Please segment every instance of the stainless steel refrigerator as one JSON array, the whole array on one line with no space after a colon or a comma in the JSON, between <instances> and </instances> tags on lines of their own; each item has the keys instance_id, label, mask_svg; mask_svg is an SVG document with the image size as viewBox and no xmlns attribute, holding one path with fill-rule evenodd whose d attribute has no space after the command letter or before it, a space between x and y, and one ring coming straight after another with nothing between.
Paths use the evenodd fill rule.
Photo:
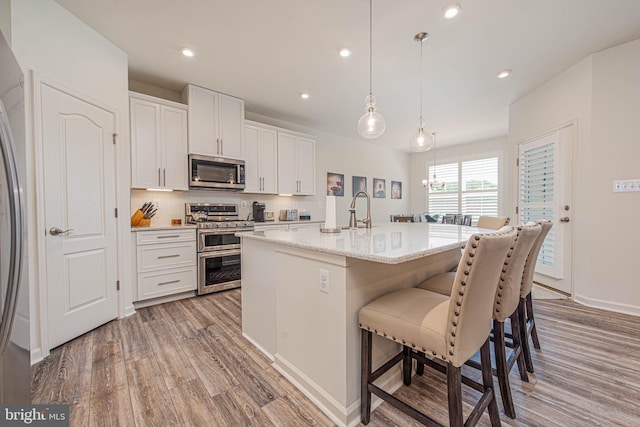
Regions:
<instances>
[{"instance_id":1,"label":"stainless steel refrigerator","mask_svg":"<svg viewBox=\"0 0 640 427\"><path fill-rule=\"evenodd\" d=\"M31 403L30 392L30 376L28 280L26 253L26 231L24 226L26 166L25 118L23 75L17 62L5 38L0 32L0 287L0 404L27 404Z\"/></svg>"}]
</instances>

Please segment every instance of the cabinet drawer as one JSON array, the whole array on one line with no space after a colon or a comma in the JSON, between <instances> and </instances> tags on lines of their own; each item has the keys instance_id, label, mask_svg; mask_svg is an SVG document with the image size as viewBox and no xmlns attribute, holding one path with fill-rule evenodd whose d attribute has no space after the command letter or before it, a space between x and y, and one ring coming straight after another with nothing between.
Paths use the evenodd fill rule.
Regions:
<instances>
[{"instance_id":1,"label":"cabinet drawer","mask_svg":"<svg viewBox=\"0 0 640 427\"><path fill-rule=\"evenodd\" d=\"M193 267L173 270L169 272L154 272L138 274L138 299L140 300L153 298L197 289L197 267Z\"/></svg>"},{"instance_id":2,"label":"cabinet drawer","mask_svg":"<svg viewBox=\"0 0 640 427\"><path fill-rule=\"evenodd\" d=\"M141 245L163 243L179 242L184 241L196 241L196 229L178 229L176 230L137 231L137 244Z\"/></svg>"},{"instance_id":3,"label":"cabinet drawer","mask_svg":"<svg viewBox=\"0 0 640 427\"><path fill-rule=\"evenodd\" d=\"M170 244L161 244L141 246L137 247L137 272L141 273L161 269L195 266L197 253L196 242L189 242Z\"/></svg>"}]
</instances>

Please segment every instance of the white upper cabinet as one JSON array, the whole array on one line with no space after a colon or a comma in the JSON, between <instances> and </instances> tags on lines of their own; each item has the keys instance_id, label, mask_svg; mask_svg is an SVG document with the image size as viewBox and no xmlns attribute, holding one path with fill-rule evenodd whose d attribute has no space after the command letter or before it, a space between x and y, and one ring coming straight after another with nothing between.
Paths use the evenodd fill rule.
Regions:
<instances>
[{"instance_id":1,"label":"white upper cabinet","mask_svg":"<svg viewBox=\"0 0 640 427\"><path fill-rule=\"evenodd\" d=\"M189 117L189 153L238 159L244 159L243 146L244 100L193 85L187 85L183 92L183 99L188 103Z\"/></svg>"},{"instance_id":2,"label":"white upper cabinet","mask_svg":"<svg viewBox=\"0 0 640 427\"><path fill-rule=\"evenodd\" d=\"M282 194L305 195L316 195L316 185L315 178L316 174L315 153L315 140L310 137L280 131L277 133L278 153L277 157L278 171L278 193Z\"/></svg>"},{"instance_id":3,"label":"white upper cabinet","mask_svg":"<svg viewBox=\"0 0 640 427\"><path fill-rule=\"evenodd\" d=\"M130 92L130 123L132 162L132 188L160 188L178 190L188 190L187 155L187 107L181 104L145 95Z\"/></svg>"},{"instance_id":4,"label":"white upper cabinet","mask_svg":"<svg viewBox=\"0 0 640 427\"><path fill-rule=\"evenodd\" d=\"M257 123L246 121L244 129L245 133L244 138L245 170L245 193L277 194L278 190L277 181L277 130Z\"/></svg>"}]
</instances>

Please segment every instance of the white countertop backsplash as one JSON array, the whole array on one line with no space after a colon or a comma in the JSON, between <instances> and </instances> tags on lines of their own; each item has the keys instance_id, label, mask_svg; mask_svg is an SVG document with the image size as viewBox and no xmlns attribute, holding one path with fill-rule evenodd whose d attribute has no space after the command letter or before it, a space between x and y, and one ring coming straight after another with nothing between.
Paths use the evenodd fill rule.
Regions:
<instances>
[{"instance_id":1,"label":"white countertop backsplash","mask_svg":"<svg viewBox=\"0 0 640 427\"><path fill-rule=\"evenodd\" d=\"M485 233L491 231L472 227L445 224L423 223L389 223L374 226L370 229L363 228L351 229L345 229L338 233L322 233L314 227L289 230L256 230L252 232L244 232L236 234L243 238L259 240L272 243L311 250L387 264L397 264L435 254L459 247L466 243L471 235L478 233Z\"/></svg>"}]
</instances>

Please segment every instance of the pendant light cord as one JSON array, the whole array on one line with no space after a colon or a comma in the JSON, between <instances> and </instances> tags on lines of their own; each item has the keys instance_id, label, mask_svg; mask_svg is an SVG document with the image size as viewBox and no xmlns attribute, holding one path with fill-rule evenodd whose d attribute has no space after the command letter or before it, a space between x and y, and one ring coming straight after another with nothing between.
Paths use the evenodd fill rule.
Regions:
<instances>
[{"instance_id":1,"label":"pendant light cord","mask_svg":"<svg viewBox=\"0 0 640 427\"><path fill-rule=\"evenodd\" d=\"M421 40L420 41L420 73L420 121L419 126L422 126L423 120L423 43L424 39L423 39Z\"/></svg>"},{"instance_id":2,"label":"pendant light cord","mask_svg":"<svg viewBox=\"0 0 640 427\"><path fill-rule=\"evenodd\" d=\"M370 92L369 94L371 97L372 93L372 0L369 0L370 4L369 17L369 25L370 47Z\"/></svg>"}]
</instances>

